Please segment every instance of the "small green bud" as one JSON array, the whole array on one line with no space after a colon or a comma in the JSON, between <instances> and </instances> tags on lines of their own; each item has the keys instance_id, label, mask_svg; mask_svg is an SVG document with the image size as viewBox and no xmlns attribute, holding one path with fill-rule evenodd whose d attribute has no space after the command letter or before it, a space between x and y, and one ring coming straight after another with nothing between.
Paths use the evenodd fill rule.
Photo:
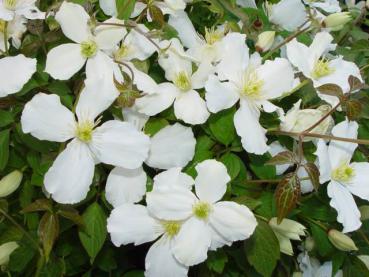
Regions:
<instances>
[{"instance_id":1,"label":"small green bud","mask_svg":"<svg viewBox=\"0 0 369 277\"><path fill-rule=\"evenodd\" d=\"M343 28L344 25L352 20L352 16L351 16L350 12L339 12L337 13L331 14L329 15L323 20L322 25L325 28L332 28L332 30L337 31Z\"/></svg>"},{"instance_id":2,"label":"small green bud","mask_svg":"<svg viewBox=\"0 0 369 277\"><path fill-rule=\"evenodd\" d=\"M22 172L18 170L15 170L10 173L2 178L0 181L0 197L5 197L9 195L15 191L19 186L21 183L23 177L23 173Z\"/></svg>"},{"instance_id":3,"label":"small green bud","mask_svg":"<svg viewBox=\"0 0 369 277\"><path fill-rule=\"evenodd\" d=\"M338 249L344 251L349 251L358 250L353 240L348 236L337 230L333 229L330 229L328 233L328 237L331 243Z\"/></svg>"}]
</instances>

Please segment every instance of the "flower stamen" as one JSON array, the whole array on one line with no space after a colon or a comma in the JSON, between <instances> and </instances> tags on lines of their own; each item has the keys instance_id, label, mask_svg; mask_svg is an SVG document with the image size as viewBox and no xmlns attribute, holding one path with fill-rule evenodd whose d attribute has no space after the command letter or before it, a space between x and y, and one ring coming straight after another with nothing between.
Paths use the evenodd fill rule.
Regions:
<instances>
[{"instance_id":1,"label":"flower stamen","mask_svg":"<svg viewBox=\"0 0 369 277\"><path fill-rule=\"evenodd\" d=\"M321 59L321 60L316 61L312 72L312 76L314 79L318 79L325 76L332 74L335 71L333 67L332 69L329 64L329 61L325 59Z\"/></svg>"},{"instance_id":2,"label":"flower stamen","mask_svg":"<svg viewBox=\"0 0 369 277\"><path fill-rule=\"evenodd\" d=\"M198 218L202 220L206 220L207 219L209 215L212 210L212 208L210 204L206 202L200 201L193 205L192 210L194 215Z\"/></svg>"},{"instance_id":3,"label":"flower stamen","mask_svg":"<svg viewBox=\"0 0 369 277\"><path fill-rule=\"evenodd\" d=\"M97 44L93 41L92 40L88 40L81 43L81 52L82 56L86 58L90 58L94 56L97 52L98 48Z\"/></svg>"},{"instance_id":4,"label":"flower stamen","mask_svg":"<svg viewBox=\"0 0 369 277\"><path fill-rule=\"evenodd\" d=\"M185 71L180 71L175 77L173 82L179 89L183 91L187 91L191 89L191 81L188 75Z\"/></svg>"},{"instance_id":5,"label":"flower stamen","mask_svg":"<svg viewBox=\"0 0 369 277\"><path fill-rule=\"evenodd\" d=\"M164 221L163 220L162 225L164 229L166 234L170 237L172 237L176 235L180 231L181 225L178 221Z\"/></svg>"},{"instance_id":6,"label":"flower stamen","mask_svg":"<svg viewBox=\"0 0 369 277\"><path fill-rule=\"evenodd\" d=\"M93 122L89 121L83 121L79 123L78 124L76 130L76 137L80 140L86 143L90 142L92 138L92 136L93 130L95 126Z\"/></svg>"},{"instance_id":7,"label":"flower stamen","mask_svg":"<svg viewBox=\"0 0 369 277\"><path fill-rule=\"evenodd\" d=\"M350 181L355 175L355 170L351 167L348 165L344 164L340 166L332 171L331 176L333 180L346 183Z\"/></svg>"}]
</instances>

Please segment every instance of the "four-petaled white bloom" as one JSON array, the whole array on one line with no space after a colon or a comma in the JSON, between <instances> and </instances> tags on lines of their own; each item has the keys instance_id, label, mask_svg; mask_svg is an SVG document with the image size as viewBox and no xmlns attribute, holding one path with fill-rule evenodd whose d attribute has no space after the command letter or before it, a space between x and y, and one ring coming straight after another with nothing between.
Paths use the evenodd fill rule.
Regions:
<instances>
[{"instance_id":1,"label":"four-petaled white bloom","mask_svg":"<svg viewBox=\"0 0 369 277\"><path fill-rule=\"evenodd\" d=\"M348 79L350 75L362 80L359 69L355 63L346 61L341 56L332 59L327 57L328 52L334 50L337 44L332 44L333 38L328 32L321 32L316 34L313 41L309 47L301 43L294 39L287 44L287 56L291 63L308 78L313 81L314 87L318 87L325 84L335 84L341 87L343 92L349 92L349 84ZM318 93L319 97L326 101L333 106L337 104L339 100L337 97Z\"/></svg>"},{"instance_id":2,"label":"four-petaled white bloom","mask_svg":"<svg viewBox=\"0 0 369 277\"><path fill-rule=\"evenodd\" d=\"M58 203L75 203L84 199L92 182L95 164L101 162L130 169L138 168L147 157L149 148L149 138L141 132L137 131L132 124L115 120L110 120L97 127L99 122L98 115L110 106L118 95L111 87L111 83L103 79L86 80L85 87L81 93L76 108L77 122L73 113L60 103L59 96L40 93L34 96L32 100L25 105L21 119L23 132L30 133L38 139L60 142L72 140L58 156L51 167L45 175L44 182L45 188Z\"/></svg>"},{"instance_id":3,"label":"four-petaled white bloom","mask_svg":"<svg viewBox=\"0 0 369 277\"><path fill-rule=\"evenodd\" d=\"M64 35L74 42L60 45L54 48L48 53L47 58L45 71L51 75L55 79L67 80L83 67L87 59L86 70L87 75L89 78L89 71L93 72L101 67L111 66L112 61L103 51L111 50L121 41L125 34L124 28L117 26L112 26L104 25L95 27L91 26L90 17L82 6L73 3L63 2L59 10L56 14L55 18L61 26ZM112 18L104 22L107 23L123 23L123 21Z\"/></svg>"},{"instance_id":4,"label":"four-petaled white bloom","mask_svg":"<svg viewBox=\"0 0 369 277\"><path fill-rule=\"evenodd\" d=\"M12 94L16 93L22 89L22 88L29 80L36 71L37 60L32 58L28 58L21 54L10 57L4 57L0 59L0 98Z\"/></svg>"},{"instance_id":5,"label":"four-petaled white bloom","mask_svg":"<svg viewBox=\"0 0 369 277\"><path fill-rule=\"evenodd\" d=\"M221 163L214 160L207 160L200 163L196 166L197 176L195 180L185 174L174 179L166 177L161 179L161 184L154 186L153 191L149 192L146 197L146 201L150 212L153 216L161 220L172 221L179 221L183 222L181 227L172 245L172 251L176 259L181 263L187 266L191 266L203 262L207 257L207 253L209 249L215 249L224 245L230 245L235 241L247 239L253 233L257 223L253 214L247 207L231 201L220 201L227 189L227 184L230 180L226 167ZM195 183L196 196L189 188L177 185L175 186L170 183L185 182L190 186Z\"/></svg>"},{"instance_id":6,"label":"four-petaled white bloom","mask_svg":"<svg viewBox=\"0 0 369 277\"><path fill-rule=\"evenodd\" d=\"M338 213L337 221L343 224L343 232L351 232L360 228L361 224L360 217L360 213L354 199L353 195L357 196L365 200L369 200L369 188L367 180L367 175L369 171L369 163L365 162L350 162L357 145L356 143L337 141L331 141L328 147L324 140L319 140L316 152L320 173L320 183L324 183L328 181L327 192L331 199L330 204ZM332 130L333 136L355 139L357 138L358 123L346 120L336 125Z\"/></svg>"},{"instance_id":7,"label":"four-petaled white bloom","mask_svg":"<svg viewBox=\"0 0 369 277\"><path fill-rule=\"evenodd\" d=\"M45 13L40 11L39 10L35 5L36 1L37 0L0 0L0 19L7 21L13 20L16 16L23 16L28 19L44 19L45 17Z\"/></svg>"},{"instance_id":8,"label":"four-petaled white bloom","mask_svg":"<svg viewBox=\"0 0 369 277\"><path fill-rule=\"evenodd\" d=\"M261 64L261 57L257 54L249 57L249 50L245 43L246 36L238 33L229 33L223 40L223 53L221 61L217 66L217 76L211 74L205 86L206 92L206 102L209 110L214 113L231 107L240 99L240 107L234 117L234 123L238 134L241 138L242 144L245 150L250 153L263 154L268 150L266 134L266 130L259 124L260 110L267 112L273 112L279 109L269 101L281 96L293 88L294 80L294 74L291 66L286 59L280 58Z\"/></svg>"}]
</instances>

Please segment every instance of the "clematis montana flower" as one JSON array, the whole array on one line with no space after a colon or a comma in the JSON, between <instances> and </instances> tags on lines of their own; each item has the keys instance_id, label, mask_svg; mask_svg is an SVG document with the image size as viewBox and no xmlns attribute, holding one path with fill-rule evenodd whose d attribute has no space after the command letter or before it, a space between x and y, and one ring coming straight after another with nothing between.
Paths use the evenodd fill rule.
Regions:
<instances>
[{"instance_id":1,"label":"clematis montana flower","mask_svg":"<svg viewBox=\"0 0 369 277\"><path fill-rule=\"evenodd\" d=\"M355 63L343 60L341 56L333 59L328 59L326 56L328 52L335 49L336 45L332 44L333 38L328 32L321 32L316 34L312 43L309 47L301 43L294 39L287 44L287 56L291 63L308 78L312 80L314 85L316 88L322 85L331 83L340 86L343 92L349 92L349 86L348 79L351 74L361 80L362 80L359 69ZM326 95L319 93L319 97L326 101L333 106L337 104L339 100L334 96Z\"/></svg>"},{"instance_id":2,"label":"clematis montana flower","mask_svg":"<svg viewBox=\"0 0 369 277\"><path fill-rule=\"evenodd\" d=\"M294 80L294 74L291 66L287 60L282 58L277 58L273 61L267 61L262 65L260 56L256 55L249 57L249 50L245 43L246 36L238 33L231 33L226 36L223 41L223 57L217 67L218 76L211 75L205 85L206 93L205 97L209 111L215 113L233 106L240 99L240 107L234 117L234 123L238 134L241 138L243 148L248 152L258 154L262 154L269 150L266 143L267 139L265 135L266 131L259 123L260 111L262 109L266 112L273 112L279 109L268 100L280 97L284 93L289 91L293 88Z\"/></svg>"},{"instance_id":3,"label":"clematis montana flower","mask_svg":"<svg viewBox=\"0 0 369 277\"><path fill-rule=\"evenodd\" d=\"M254 231L257 224L256 220L252 212L245 206L229 201L219 201L226 192L227 184L230 180L226 167L221 163L214 160L207 160L200 163L196 166L197 176L194 182L190 176L174 179L165 178L165 183L182 182L195 183L195 187L196 195L191 192L190 189L179 186L167 185L157 186L150 192L146 195L146 200L150 214L161 220L172 221L184 221L172 245L172 251L176 259L181 263L187 266L191 266L203 262L207 257L208 248L215 249L225 244L230 245L235 241L247 239Z\"/></svg>"},{"instance_id":4,"label":"clematis montana flower","mask_svg":"<svg viewBox=\"0 0 369 277\"><path fill-rule=\"evenodd\" d=\"M4 97L10 94L18 93L22 88L28 81L36 71L37 60L32 58L28 58L21 54L10 57L4 57L0 59L0 97Z\"/></svg>"},{"instance_id":5,"label":"clematis montana flower","mask_svg":"<svg viewBox=\"0 0 369 277\"><path fill-rule=\"evenodd\" d=\"M357 196L365 200L369 200L369 187L367 184L367 173L369 170L369 163L365 162L350 162L357 145L356 143L343 142L339 141L331 141L328 147L323 140L319 140L316 152L320 173L320 183L329 182L327 188L327 193L331 199L330 204L338 213L337 221L343 224L343 232L351 232L360 228L361 224L360 217L360 213L354 199L353 195ZM335 136L356 139L357 137L358 123L350 121L346 120L336 125L332 130L332 135Z\"/></svg>"},{"instance_id":6,"label":"clematis montana flower","mask_svg":"<svg viewBox=\"0 0 369 277\"><path fill-rule=\"evenodd\" d=\"M35 5L36 1L37 0L0 0L0 19L7 21L13 20L16 16L23 16L28 19L44 19L45 17L45 13L40 11L39 10Z\"/></svg>"},{"instance_id":7,"label":"clematis montana flower","mask_svg":"<svg viewBox=\"0 0 369 277\"><path fill-rule=\"evenodd\" d=\"M183 225L183 221L169 220L161 220L156 217L145 206L127 203L116 206L113 210L107 221L108 223L107 228L112 240L113 244L117 246L133 243L137 245L156 240L160 237L150 248L147 254L145 263L146 267L145 276L152 277L161 276L168 277L175 276L181 277L187 276L188 267L182 264L174 257L172 248L179 233ZM180 168L173 168L159 174L154 177L153 191L162 188L178 188L188 190L192 187L194 182L192 178L186 174L182 173ZM196 245L192 247L196 250Z\"/></svg>"},{"instance_id":8,"label":"clematis montana flower","mask_svg":"<svg viewBox=\"0 0 369 277\"><path fill-rule=\"evenodd\" d=\"M27 29L25 23L26 25L27 21L24 17L20 16L16 16L13 20L9 21L5 21L0 19L0 50L4 52L5 52L5 44L4 37L5 39L4 33L6 29L7 34L7 38L12 42L12 44L15 48L19 48L21 44L21 38L23 34Z\"/></svg>"},{"instance_id":9,"label":"clematis montana flower","mask_svg":"<svg viewBox=\"0 0 369 277\"><path fill-rule=\"evenodd\" d=\"M153 168L165 169L174 168L178 169L180 171L194 156L196 141L193 133L190 127L186 127L178 123L177 124L166 126L150 138L150 148L148 157L145 162L148 165ZM115 207L125 203L136 203L140 201L146 192L146 185L147 177L142 167L135 169L128 169L116 167L109 174L106 185L106 199Z\"/></svg>"},{"instance_id":10,"label":"clematis montana flower","mask_svg":"<svg viewBox=\"0 0 369 277\"><path fill-rule=\"evenodd\" d=\"M60 45L54 48L48 53L47 58L45 71L51 75L55 79L67 80L83 67L87 60L86 69L87 77L89 71L93 71L99 68L112 67L112 61L103 51L112 50L124 36L125 32L123 28L119 26L98 26L92 31L91 29L89 16L82 6L64 1L59 10L56 14L55 18L61 26L64 35L74 42ZM104 22L117 23L122 23L122 21L112 18Z\"/></svg>"},{"instance_id":11,"label":"clematis montana flower","mask_svg":"<svg viewBox=\"0 0 369 277\"><path fill-rule=\"evenodd\" d=\"M30 133L38 139L60 142L72 140L58 156L51 167L45 175L44 184L47 192L51 194L54 200L60 203L75 203L84 199L92 182L95 164L101 162L130 169L138 168L147 157L149 148L149 137L136 130L134 126L129 123L116 120L108 121L98 127L99 122L98 115L111 105L118 93L113 91L108 81L101 79L95 79L85 81L85 87L81 93L76 108L77 121L74 114L61 104L58 96L40 93L34 96L31 101L26 104L21 119L23 133Z\"/></svg>"},{"instance_id":12,"label":"clematis montana flower","mask_svg":"<svg viewBox=\"0 0 369 277\"><path fill-rule=\"evenodd\" d=\"M166 79L173 82L167 82L159 84L155 93L152 93L136 100L136 105L139 112L151 116L155 115L170 107L174 101L174 112L177 118L182 120L186 123L194 125L205 123L209 116L209 113L206 107L206 103L195 89L199 89L204 87L205 82L210 74L214 71L214 67L208 63L201 63L196 72L192 73L192 62L177 53L184 53L183 48L178 39L172 39L170 48L173 50L167 50L166 55L159 58L159 63L164 70Z\"/></svg>"}]
</instances>

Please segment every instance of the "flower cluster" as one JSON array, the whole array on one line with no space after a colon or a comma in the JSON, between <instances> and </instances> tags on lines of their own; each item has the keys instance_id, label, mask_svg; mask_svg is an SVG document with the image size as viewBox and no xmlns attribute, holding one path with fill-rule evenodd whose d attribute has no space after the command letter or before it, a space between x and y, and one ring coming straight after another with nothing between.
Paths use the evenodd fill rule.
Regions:
<instances>
[{"instance_id":1,"label":"flower cluster","mask_svg":"<svg viewBox=\"0 0 369 277\"><path fill-rule=\"evenodd\" d=\"M353 60L344 57L345 48L340 45L354 17L356 23L365 17L365 3L346 3L344 10L337 0L308 1L286 0L258 5L252 0L212 1L208 9L216 14L225 7L231 15L202 27L191 14L200 4L190 0L136 1L101 0L85 5L64 1L42 13L32 0L0 0L0 100L23 100L19 118L18 136L27 136L38 142L60 143L48 157L49 165L41 173L44 194L62 207L77 207L94 197L101 200L110 210L106 225L112 242L115 246L153 242L145 257L145 276L187 276L189 268L207 260L208 252L249 239L245 244L247 262L264 276L269 276L251 253L268 238L277 245L277 260L281 252L292 257L295 253L292 241L306 240L299 246L298 265L304 276L340 276L342 264L322 263L309 255L314 246L306 246L317 234L316 228L322 228L327 243L343 251L359 250L348 234L362 227L363 214L357 205L369 200L367 148L358 154L358 145L369 141L359 139L362 105L360 99L367 96L364 73ZM19 188L26 167L10 170L0 182L0 197L6 197ZM308 201L313 197L331 206L316 216L306 216ZM27 52L25 35L28 31L38 38L41 51ZM14 240L0 246L5 252L0 264L9 263L9 254L20 247ZM47 208L24 208L24 212L46 211L54 216L55 207L49 199ZM43 234L43 252L47 261L57 236L52 237L51 249ZM60 40L44 35L42 29L47 26L50 35L59 32ZM35 21L46 26L36 30L30 27ZM63 84L62 89L54 89L47 84ZM326 227L324 219L333 213L335 218L330 217ZM274 199L264 195L272 190Z\"/></svg>"}]
</instances>

